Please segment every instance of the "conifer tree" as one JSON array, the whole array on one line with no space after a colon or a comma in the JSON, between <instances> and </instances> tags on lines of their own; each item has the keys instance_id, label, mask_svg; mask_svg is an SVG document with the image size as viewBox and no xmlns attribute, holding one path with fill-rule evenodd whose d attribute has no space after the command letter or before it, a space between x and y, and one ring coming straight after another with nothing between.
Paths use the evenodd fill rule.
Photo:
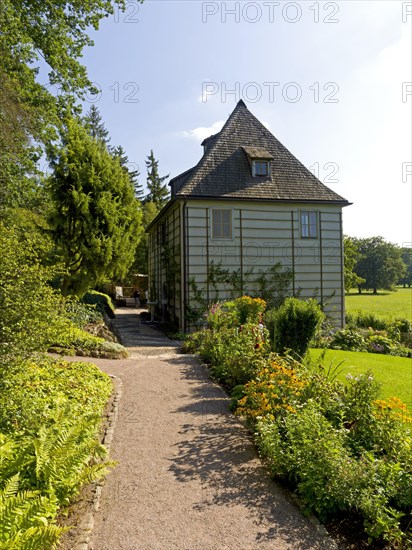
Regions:
<instances>
[{"instance_id":1,"label":"conifer tree","mask_svg":"<svg viewBox=\"0 0 412 550\"><path fill-rule=\"evenodd\" d=\"M81 295L86 291L105 281L124 277L134 260L136 248L141 234L141 211L128 175L117 160L113 158L103 142L91 138L77 120L71 119L66 122L65 130L62 136L63 145L51 159L53 170L49 183L49 189L54 209L50 219L53 236L67 271L62 287L63 293Z\"/></svg>"},{"instance_id":2,"label":"conifer tree","mask_svg":"<svg viewBox=\"0 0 412 550\"><path fill-rule=\"evenodd\" d=\"M145 202L153 202L159 210L166 204L169 198L169 191L166 184L162 184L170 176L168 175L163 177L159 176L158 163L154 156L153 150L152 149L146 161L147 173L147 183L148 193L145 198Z\"/></svg>"},{"instance_id":3,"label":"conifer tree","mask_svg":"<svg viewBox=\"0 0 412 550\"><path fill-rule=\"evenodd\" d=\"M143 201L144 196L143 187L141 183L138 180L140 173L138 169L133 169L133 163L129 163L129 160L122 146L120 145L111 149L113 157L118 159L121 166L125 169L128 174L135 191L135 195L138 200Z\"/></svg>"},{"instance_id":4,"label":"conifer tree","mask_svg":"<svg viewBox=\"0 0 412 550\"><path fill-rule=\"evenodd\" d=\"M93 103L83 119L83 124L90 136L99 141L103 142L107 146L111 139L108 137L109 133L104 124L102 120L102 117L97 107Z\"/></svg>"}]
</instances>

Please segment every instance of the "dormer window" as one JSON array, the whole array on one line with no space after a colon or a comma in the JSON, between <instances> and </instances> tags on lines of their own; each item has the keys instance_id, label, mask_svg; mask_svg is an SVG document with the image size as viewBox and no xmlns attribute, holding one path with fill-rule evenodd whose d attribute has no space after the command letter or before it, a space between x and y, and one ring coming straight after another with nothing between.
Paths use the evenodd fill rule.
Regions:
<instances>
[{"instance_id":1,"label":"dormer window","mask_svg":"<svg viewBox=\"0 0 412 550\"><path fill-rule=\"evenodd\" d=\"M252 177L259 177L270 176L270 161L274 160L273 155L265 149L260 147L247 147L243 146L242 148L248 160L252 175Z\"/></svg>"},{"instance_id":2,"label":"dormer window","mask_svg":"<svg viewBox=\"0 0 412 550\"><path fill-rule=\"evenodd\" d=\"M256 160L254 161L253 162L253 176L265 176L269 175L269 162L264 160Z\"/></svg>"}]
</instances>

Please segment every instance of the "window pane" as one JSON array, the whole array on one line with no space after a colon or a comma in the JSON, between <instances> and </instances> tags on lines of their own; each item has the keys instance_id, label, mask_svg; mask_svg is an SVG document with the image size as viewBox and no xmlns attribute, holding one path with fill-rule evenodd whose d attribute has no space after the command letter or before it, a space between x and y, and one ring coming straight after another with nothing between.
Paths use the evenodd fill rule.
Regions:
<instances>
[{"instance_id":1,"label":"window pane","mask_svg":"<svg viewBox=\"0 0 412 550\"><path fill-rule=\"evenodd\" d=\"M232 214L231 210L225 209L212 209L212 238L232 238Z\"/></svg>"},{"instance_id":2,"label":"window pane","mask_svg":"<svg viewBox=\"0 0 412 550\"><path fill-rule=\"evenodd\" d=\"M255 174L258 175L267 175L268 173L268 163L266 162L261 162L255 161Z\"/></svg>"},{"instance_id":3,"label":"window pane","mask_svg":"<svg viewBox=\"0 0 412 550\"><path fill-rule=\"evenodd\" d=\"M231 215L231 211L229 210L222 210L221 212L221 216L222 224L228 224L230 223Z\"/></svg>"},{"instance_id":4,"label":"window pane","mask_svg":"<svg viewBox=\"0 0 412 550\"><path fill-rule=\"evenodd\" d=\"M309 212L301 212L301 237L304 238L306 237L315 238L317 237L317 211L311 211Z\"/></svg>"}]
</instances>

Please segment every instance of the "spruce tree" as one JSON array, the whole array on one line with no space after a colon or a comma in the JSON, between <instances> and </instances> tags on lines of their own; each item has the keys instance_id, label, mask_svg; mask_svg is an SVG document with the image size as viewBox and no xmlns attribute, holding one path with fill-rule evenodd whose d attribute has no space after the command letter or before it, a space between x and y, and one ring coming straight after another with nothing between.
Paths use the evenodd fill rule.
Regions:
<instances>
[{"instance_id":1,"label":"spruce tree","mask_svg":"<svg viewBox=\"0 0 412 550\"><path fill-rule=\"evenodd\" d=\"M169 198L169 191L166 184L162 184L170 176L168 175L163 177L159 176L158 163L154 156L153 150L152 149L146 161L147 173L147 183L148 193L145 198L145 202L153 202L159 210L166 204Z\"/></svg>"},{"instance_id":2,"label":"spruce tree","mask_svg":"<svg viewBox=\"0 0 412 550\"><path fill-rule=\"evenodd\" d=\"M83 124L90 136L99 141L103 142L107 146L110 140L109 136L108 138L109 133L104 124L102 120L102 117L97 107L92 104L89 110L86 115L83 119Z\"/></svg>"},{"instance_id":3,"label":"spruce tree","mask_svg":"<svg viewBox=\"0 0 412 550\"><path fill-rule=\"evenodd\" d=\"M135 191L135 195L138 200L143 201L144 196L143 187L141 183L138 180L140 173L138 169L133 170L132 163L129 163L129 160L122 146L120 145L111 149L113 157L118 159L120 164L125 170L128 174Z\"/></svg>"}]
</instances>

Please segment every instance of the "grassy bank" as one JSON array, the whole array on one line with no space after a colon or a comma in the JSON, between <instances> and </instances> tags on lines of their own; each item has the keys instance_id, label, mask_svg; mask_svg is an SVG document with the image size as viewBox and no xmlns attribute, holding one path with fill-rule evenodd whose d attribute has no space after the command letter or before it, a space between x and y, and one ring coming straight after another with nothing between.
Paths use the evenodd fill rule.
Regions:
<instances>
[{"instance_id":1,"label":"grassy bank","mask_svg":"<svg viewBox=\"0 0 412 550\"><path fill-rule=\"evenodd\" d=\"M325 350L324 366L327 368L330 364L336 366L342 363L338 370L341 371L339 379L344 380L349 373L355 377L370 370L372 371L376 380L382 385L380 397L384 399L394 396L398 397L412 408L412 359L379 354L373 354L365 352L359 352L336 350L310 349L310 356L316 360Z\"/></svg>"},{"instance_id":2,"label":"grassy bank","mask_svg":"<svg viewBox=\"0 0 412 550\"><path fill-rule=\"evenodd\" d=\"M412 321L412 289L399 288L394 292L385 292L383 291L376 295L364 292L360 295L354 290L345 297L346 310L349 312L362 311L367 311L383 317L389 317L393 318L398 317L406 318Z\"/></svg>"}]
</instances>

